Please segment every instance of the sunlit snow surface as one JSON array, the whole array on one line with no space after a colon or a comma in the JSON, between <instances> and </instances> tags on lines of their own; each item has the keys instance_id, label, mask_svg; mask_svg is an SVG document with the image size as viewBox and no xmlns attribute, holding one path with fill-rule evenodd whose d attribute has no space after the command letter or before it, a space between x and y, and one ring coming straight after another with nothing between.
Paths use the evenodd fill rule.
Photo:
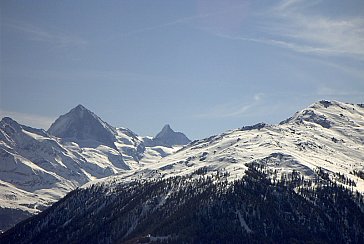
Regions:
<instances>
[{"instance_id":1,"label":"sunlit snow surface","mask_svg":"<svg viewBox=\"0 0 364 244\"><path fill-rule=\"evenodd\" d=\"M59 199L72 190L90 181L102 178L124 171L140 168L142 165L155 162L179 149L180 147L171 148L159 146L144 148L142 139L128 129L122 128L113 128L115 139L113 147L100 144L94 140L82 140L82 147L77 143L52 136L43 130L34 129L20 124L9 118L4 118L0 123L0 215L13 214L5 209L16 209L33 214L39 212ZM95 121L102 121L95 114ZM63 117L62 124L67 118ZM84 145L92 145L91 148ZM103 121L101 125L107 124Z\"/></svg>"},{"instance_id":2,"label":"sunlit snow surface","mask_svg":"<svg viewBox=\"0 0 364 244\"><path fill-rule=\"evenodd\" d=\"M333 102L322 101L312 105L277 125L269 125L261 124L245 127L193 142L184 147L180 146L174 147L154 146L146 147L144 141L150 142L151 138L141 137L124 128L113 128L115 139L113 147L88 143L91 147L80 146L76 143L51 136L44 131L20 125L10 119L3 119L0 129L0 204L2 208L18 209L32 213L37 213L72 190L80 186L87 187L93 184L106 184L111 185L136 180L144 180L190 174L200 168L205 167L211 175L218 171L229 172L228 180L232 181L240 178L244 175L248 163L259 162L281 174L298 171L307 179L313 179L317 176L315 172L319 166L332 175L338 171L356 183L354 189L364 193L364 181L353 174L353 170L364 170L364 106Z\"/></svg>"},{"instance_id":3,"label":"sunlit snow surface","mask_svg":"<svg viewBox=\"0 0 364 244\"><path fill-rule=\"evenodd\" d=\"M252 162L262 163L278 172L278 176L283 173L288 173L294 170L298 171L307 179L314 179L316 175L315 170L320 167L331 174L339 172L355 182L354 189L364 193L364 181L353 174L353 170L364 170L364 105L355 105L336 102L321 101L297 113L291 118L277 125L258 125L234 130L202 140L192 142L176 153L164 158L153 164L149 164L143 167L129 171L121 172L116 176L112 176L98 181L99 183L118 182L126 182L138 179L148 179L190 174L200 168L206 167L212 175L218 171L229 172L229 180L241 178L247 168L246 164ZM85 187L95 183L90 181Z\"/></svg>"}]
</instances>

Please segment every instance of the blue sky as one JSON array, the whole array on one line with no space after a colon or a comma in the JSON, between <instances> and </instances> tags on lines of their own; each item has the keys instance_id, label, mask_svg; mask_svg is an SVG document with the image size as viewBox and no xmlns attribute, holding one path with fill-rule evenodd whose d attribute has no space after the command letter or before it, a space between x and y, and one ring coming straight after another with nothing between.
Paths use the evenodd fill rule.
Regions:
<instances>
[{"instance_id":1,"label":"blue sky","mask_svg":"<svg viewBox=\"0 0 364 244\"><path fill-rule=\"evenodd\" d=\"M245 1L230 0L178 1L134 1L12 1L2 0L0 4L1 13L0 92L0 115L13 117L21 123L47 129L52 121L81 103L112 125L126 127L141 135L155 135L167 122L176 130L184 132L193 139L200 138L243 126L260 122L276 123L287 118L297 111L320 99L337 100L354 103L364 103L364 1L321 0Z\"/></svg>"}]
</instances>

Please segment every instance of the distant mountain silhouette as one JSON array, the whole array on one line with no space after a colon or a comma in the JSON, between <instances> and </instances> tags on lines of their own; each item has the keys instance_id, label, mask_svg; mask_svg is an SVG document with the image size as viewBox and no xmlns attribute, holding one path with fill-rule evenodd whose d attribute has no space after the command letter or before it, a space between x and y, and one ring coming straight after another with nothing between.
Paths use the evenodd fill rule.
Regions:
<instances>
[{"instance_id":1,"label":"distant mountain silhouette","mask_svg":"<svg viewBox=\"0 0 364 244\"><path fill-rule=\"evenodd\" d=\"M73 141L77 143L81 146L97 146L101 144L109 146L115 148L114 142L116 141L115 135L117 130L102 120L96 115L92 112L81 105L79 105L66 114L59 117L51 126L48 130L48 133L57 137L64 139L68 141Z\"/></svg>"},{"instance_id":2,"label":"distant mountain silhouette","mask_svg":"<svg viewBox=\"0 0 364 244\"><path fill-rule=\"evenodd\" d=\"M191 140L184 135L184 134L180 132L176 132L171 128L169 124L166 124L162 129L155 137L151 139L145 140L146 145L155 146L164 146L171 147L177 145L185 145L191 142Z\"/></svg>"}]
</instances>

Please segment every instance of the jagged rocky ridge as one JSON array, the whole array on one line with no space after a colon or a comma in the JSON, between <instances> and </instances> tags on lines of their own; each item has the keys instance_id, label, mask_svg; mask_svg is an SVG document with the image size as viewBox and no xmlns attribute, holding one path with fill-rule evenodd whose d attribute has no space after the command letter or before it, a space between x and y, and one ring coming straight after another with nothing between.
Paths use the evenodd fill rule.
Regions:
<instances>
[{"instance_id":1,"label":"jagged rocky ridge","mask_svg":"<svg viewBox=\"0 0 364 244\"><path fill-rule=\"evenodd\" d=\"M149 163L155 162L180 148L175 146L165 147L156 143L152 146L146 146L143 138L126 128L116 128L109 125L92 112L80 104L68 113L59 117L48 130L36 129L20 124L10 118L3 118L0 123L0 231L8 228L23 219L41 211L72 190L90 181L109 176L124 171L128 171L134 168L140 168Z\"/></svg>"},{"instance_id":2,"label":"jagged rocky ridge","mask_svg":"<svg viewBox=\"0 0 364 244\"><path fill-rule=\"evenodd\" d=\"M331 242L352 243L363 242L364 142L364 106L337 102L321 101L310 106L279 125L260 124L249 127L245 127L193 142L157 163L141 169L132 169L104 179L94 181L73 192L56 204L39 215L21 223L1 237L4 242L21 241L25 243L36 242L45 242L51 238L55 242L81 242L92 236L91 241L109 243L145 241L190 242L207 242L216 241L221 243L260 242L277 242L290 243L299 241L327 243Z\"/></svg>"}]
</instances>

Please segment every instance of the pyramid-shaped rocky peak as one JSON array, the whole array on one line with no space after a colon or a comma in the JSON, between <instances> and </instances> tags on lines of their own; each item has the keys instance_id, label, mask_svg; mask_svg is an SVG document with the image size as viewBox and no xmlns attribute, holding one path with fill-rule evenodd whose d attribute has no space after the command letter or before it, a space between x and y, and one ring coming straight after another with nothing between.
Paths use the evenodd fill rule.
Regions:
<instances>
[{"instance_id":1,"label":"pyramid-shaped rocky peak","mask_svg":"<svg viewBox=\"0 0 364 244\"><path fill-rule=\"evenodd\" d=\"M160 138L165 136L166 135L173 133L175 133L171 128L169 124L166 124L162 129L155 137L156 138Z\"/></svg>"},{"instance_id":2,"label":"pyramid-shaped rocky peak","mask_svg":"<svg viewBox=\"0 0 364 244\"><path fill-rule=\"evenodd\" d=\"M162 129L153 139L155 145L167 146L170 147L176 145L185 145L191 142L184 134L180 132L176 132L171 128L169 124L166 124Z\"/></svg>"},{"instance_id":3,"label":"pyramid-shaped rocky peak","mask_svg":"<svg viewBox=\"0 0 364 244\"><path fill-rule=\"evenodd\" d=\"M101 119L95 114L83 106L79 105L74 108L70 110L67 114L60 116L51 126L48 130L48 133L54 136L64 139L68 141L73 141L77 143L81 146L96 146L101 144L109 146L115 149L114 141L116 140L115 135L116 132L114 128L105 122Z\"/></svg>"}]
</instances>

